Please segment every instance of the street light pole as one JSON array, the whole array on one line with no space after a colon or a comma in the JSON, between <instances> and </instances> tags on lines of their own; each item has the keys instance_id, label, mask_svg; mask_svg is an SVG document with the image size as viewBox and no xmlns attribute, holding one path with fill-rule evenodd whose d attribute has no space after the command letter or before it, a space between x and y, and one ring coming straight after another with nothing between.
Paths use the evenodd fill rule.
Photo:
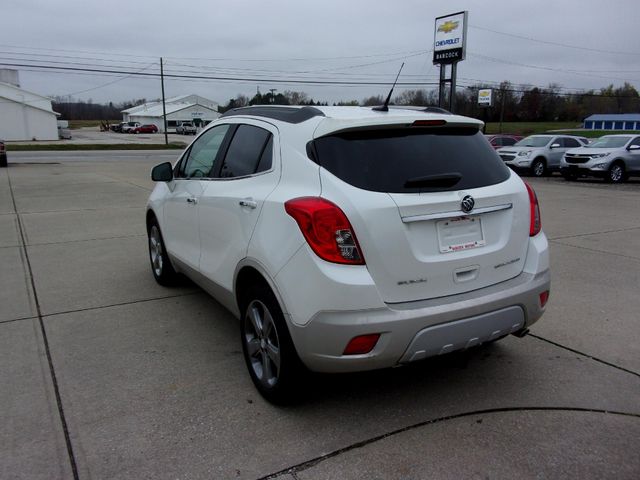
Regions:
<instances>
[{"instance_id":1,"label":"street light pole","mask_svg":"<svg viewBox=\"0 0 640 480\"><path fill-rule=\"evenodd\" d=\"M161 82L162 97L163 115L164 131L165 141L165 145L168 145L167 121L166 117L165 94L164 84L163 65L163 61L162 57L160 58Z\"/></svg>"}]
</instances>

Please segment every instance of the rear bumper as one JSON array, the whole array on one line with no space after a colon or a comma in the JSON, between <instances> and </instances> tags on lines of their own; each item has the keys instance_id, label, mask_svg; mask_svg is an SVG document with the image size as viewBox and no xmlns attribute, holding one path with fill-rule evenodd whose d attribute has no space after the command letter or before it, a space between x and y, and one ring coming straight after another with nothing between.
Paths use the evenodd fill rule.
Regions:
<instances>
[{"instance_id":1,"label":"rear bumper","mask_svg":"<svg viewBox=\"0 0 640 480\"><path fill-rule=\"evenodd\" d=\"M417 302L410 302L402 304L388 304L383 308L348 311L324 311L317 314L311 321L302 326L289 321L291 334L300 357L307 367L314 371L327 372L343 372L368 370L389 367L456 350L470 347L489 341L530 326L542 316L544 309L540 305L539 294L550 289L550 274L548 269L537 274L523 273L511 280L463 294ZM369 354L344 356L342 352L347 344L353 337L372 333L381 333L380 340Z\"/></svg>"}]
</instances>

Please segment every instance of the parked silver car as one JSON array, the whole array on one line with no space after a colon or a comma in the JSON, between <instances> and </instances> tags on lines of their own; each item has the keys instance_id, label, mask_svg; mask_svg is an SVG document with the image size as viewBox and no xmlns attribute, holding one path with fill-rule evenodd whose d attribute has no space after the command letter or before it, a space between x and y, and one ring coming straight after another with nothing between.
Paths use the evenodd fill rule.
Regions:
<instances>
[{"instance_id":1,"label":"parked silver car","mask_svg":"<svg viewBox=\"0 0 640 480\"><path fill-rule=\"evenodd\" d=\"M540 177L546 175L553 170L558 170L560 167L560 162L565 152L570 149L579 147L588 144L588 138L565 135L543 135L534 135L524 138L511 147L504 147L496 150L506 165L516 170L525 170L532 175Z\"/></svg>"},{"instance_id":2,"label":"parked silver car","mask_svg":"<svg viewBox=\"0 0 640 480\"><path fill-rule=\"evenodd\" d=\"M640 176L640 136L619 134L620 135L606 135L585 146L567 151L561 161L560 170L564 178L568 180L574 180L580 176L594 176L603 178L609 182L618 183L625 181L631 175Z\"/></svg>"}]
</instances>

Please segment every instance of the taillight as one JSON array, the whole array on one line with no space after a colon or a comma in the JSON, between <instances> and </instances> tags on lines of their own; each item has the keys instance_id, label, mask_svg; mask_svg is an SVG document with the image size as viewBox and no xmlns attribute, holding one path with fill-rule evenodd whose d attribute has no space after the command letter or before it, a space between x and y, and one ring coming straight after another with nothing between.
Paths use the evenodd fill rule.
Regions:
<instances>
[{"instance_id":1,"label":"taillight","mask_svg":"<svg viewBox=\"0 0 640 480\"><path fill-rule=\"evenodd\" d=\"M290 200L285 203L285 211L295 219L308 244L317 255L324 260L335 263L361 265L365 263L353 229L347 218L340 208L328 200L318 197L303 197Z\"/></svg>"},{"instance_id":2,"label":"taillight","mask_svg":"<svg viewBox=\"0 0 640 480\"><path fill-rule=\"evenodd\" d=\"M530 205L530 236L534 236L538 234L541 230L541 216L540 209L535 191L532 188L529 184L525 182L526 187L528 192Z\"/></svg>"}]
</instances>

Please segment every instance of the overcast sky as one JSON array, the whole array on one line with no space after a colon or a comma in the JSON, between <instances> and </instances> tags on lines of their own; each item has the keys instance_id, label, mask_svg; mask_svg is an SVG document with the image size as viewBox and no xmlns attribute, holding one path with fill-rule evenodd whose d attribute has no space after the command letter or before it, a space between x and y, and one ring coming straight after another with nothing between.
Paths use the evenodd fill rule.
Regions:
<instances>
[{"instance_id":1,"label":"overcast sky","mask_svg":"<svg viewBox=\"0 0 640 480\"><path fill-rule=\"evenodd\" d=\"M406 63L399 82L437 82L438 68L431 63L435 17L463 10L469 10L467 57L458 67L459 87L482 81L546 86L553 81L567 89L589 89L629 82L640 90L640 2L636 0L573 0L539 1L499 0L438 2L425 0L325 0L318 2L286 0L259 1L241 0L132 0L63 0L2 0L0 39L0 65L10 63L157 73L160 55L166 59L166 73L252 79L248 81L203 81L168 79L165 83L167 97L194 92L223 104L238 94L253 95L258 87L265 93L268 89L304 91L318 101L352 100L389 92L386 86L303 85L276 83L273 79L320 79L330 81L373 81L392 82L402 62ZM58 73L42 68L19 68L22 88L46 95L67 95L99 102L161 97L159 78L103 74Z\"/></svg>"}]
</instances>

